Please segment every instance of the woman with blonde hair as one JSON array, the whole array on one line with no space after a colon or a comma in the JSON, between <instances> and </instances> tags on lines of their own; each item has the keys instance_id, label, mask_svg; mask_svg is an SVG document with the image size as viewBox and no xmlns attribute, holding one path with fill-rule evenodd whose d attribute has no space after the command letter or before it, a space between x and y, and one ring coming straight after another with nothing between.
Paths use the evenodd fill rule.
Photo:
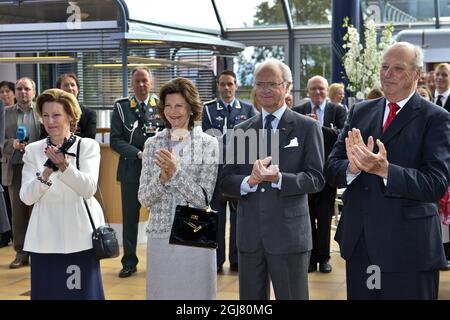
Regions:
<instances>
[{"instance_id":1,"label":"woman with blonde hair","mask_svg":"<svg viewBox=\"0 0 450 320\"><path fill-rule=\"evenodd\" d=\"M328 91L328 96L330 99L330 101L336 104L343 105L342 102L345 96L345 88L343 84L341 83L333 83L329 86Z\"/></svg>"},{"instance_id":2,"label":"woman with blonde hair","mask_svg":"<svg viewBox=\"0 0 450 320\"><path fill-rule=\"evenodd\" d=\"M97 187L100 162L100 147L94 139L77 137L70 129L78 122L81 113L79 105L74 95L58 89L50 89L43 92L36 100L36 110L48 134L47 138L31 143L25 147L24 162L20 198L25 204L33 207L25 238L24 251L31 253L31 299L104 299L104 295L99 261L94 255L91 236L93 232L84 200L85 198L96 228L104 223L102 209L94 197Z\"/></svg>"}]
</instances>

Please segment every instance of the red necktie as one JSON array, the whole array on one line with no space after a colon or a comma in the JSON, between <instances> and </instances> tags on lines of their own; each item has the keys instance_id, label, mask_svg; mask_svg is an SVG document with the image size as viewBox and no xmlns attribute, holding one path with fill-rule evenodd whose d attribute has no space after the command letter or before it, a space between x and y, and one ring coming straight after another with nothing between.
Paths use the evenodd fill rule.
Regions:
<instances>
[{"instance_id":1,"label":"red necktie","mask_svg":"<svg viewBox=\"0 0 450 320\"><path fill-rule=\"evenodd\" d=\"M397 113L400 108L397 103L389 103L388 106L390 109L390 111L386 120L383 127L383 134L385 131L394 119Z\"/></svg>"}]
</instances>

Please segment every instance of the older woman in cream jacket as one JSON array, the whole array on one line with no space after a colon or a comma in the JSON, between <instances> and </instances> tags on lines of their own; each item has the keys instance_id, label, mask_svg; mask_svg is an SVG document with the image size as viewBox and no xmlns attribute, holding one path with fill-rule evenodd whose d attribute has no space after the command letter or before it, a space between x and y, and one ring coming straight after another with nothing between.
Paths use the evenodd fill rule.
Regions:
<instances>
[{"instance_id":1,"label":"older woman in cream jacket","mask_svg":"<svg viewBox=\"0 0 450 320\"><path fill-rule=\"evenodd\" d=\"M98 226L104 223L101 207L93 196L96 192L100 161L100 149L97 141L87 138L82 139L70 132L71 125L77 122L81 112L76 98L71 94L58 89L45 90L37 99L36 109L48 134L48 138L29 144L25 149L20 196L21 200L28 205L34 205L25 239L24 250L31 254L31 299L104 299L99 262L93 255L91 235L93 231L82 198L86 199L95 225ZM79 170L76 164L77 148L80 142L79 161Z\"/></svg>"}]
</instances>

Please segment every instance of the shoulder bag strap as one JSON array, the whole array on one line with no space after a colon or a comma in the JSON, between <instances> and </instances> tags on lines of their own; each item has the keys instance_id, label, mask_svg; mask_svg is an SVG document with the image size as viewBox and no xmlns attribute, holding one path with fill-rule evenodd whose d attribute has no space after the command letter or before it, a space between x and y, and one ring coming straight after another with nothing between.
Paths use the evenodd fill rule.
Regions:
<instances>
[{"instance_id":1,"label":"shoulder bag strap","mask_svg":"<svg viewBox=\"0 0 450 320\"><path fill-rule=\"evenodd\" d=\"M89 208L85 199L83 197L83 201L90 221L91 226L94 232L96 230L95 225L92 218ZM76 167L79 171L80 167L79 164L80 152L81 138L80 138L77 145L76 162Z\"/></svg>"}]
</instances>

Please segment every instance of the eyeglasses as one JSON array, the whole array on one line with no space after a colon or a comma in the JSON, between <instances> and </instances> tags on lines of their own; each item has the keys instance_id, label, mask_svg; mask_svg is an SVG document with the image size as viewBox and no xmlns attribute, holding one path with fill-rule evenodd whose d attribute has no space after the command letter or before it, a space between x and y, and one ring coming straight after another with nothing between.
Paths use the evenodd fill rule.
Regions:
<instances>
[{"instance_id":1,"label":"eyeglasses","mask_svg":"<svg viewBox=\"0 0 450 320\"><path fill-rule=\"evenodd\" d=\"M14 89L17 91L21 91L23 90L28 92L29 91L33 90L32 88L26 87L18 87Z\"/></svg>"},{"instance_id":2,"label":"eyeglasses","mask_svg":"<svg viewBox=\"0 0 450 320\"><path fill-rule=\"evenodd\" d=\"M262 89L267 88L275 90L276 89L281 85L285 83L285 81L279 83L273 82L263 82L259 81L255 83L255 84L258 89Z\"/></svg>"}]
</instances>

